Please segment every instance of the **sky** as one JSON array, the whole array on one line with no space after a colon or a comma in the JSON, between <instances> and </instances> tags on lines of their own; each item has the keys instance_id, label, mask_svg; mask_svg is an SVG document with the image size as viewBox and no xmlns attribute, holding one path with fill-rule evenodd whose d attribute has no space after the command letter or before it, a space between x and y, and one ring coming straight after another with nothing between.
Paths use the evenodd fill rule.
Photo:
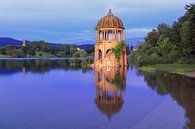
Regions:
<instances>
[{"instance_id":1,"label":"sky","mask_svg":"<svg viewBox=\"0 0 195 129\"><path fill-rule=\"evenodd\" d=\"M117 16L122 20L125 27L125 34L126 38L133 37L143 37L160 23L165 23L170 25L185 13L184 5L195 2L192 0L0 0L0 37L10 37L23 40L45 40L49 42L60 43L74 43L81 42L86 40L93 41L95 40L95 28L99 19L107 14L109 9L112 9L113 14Z\"/></svg>"}]
</instances>

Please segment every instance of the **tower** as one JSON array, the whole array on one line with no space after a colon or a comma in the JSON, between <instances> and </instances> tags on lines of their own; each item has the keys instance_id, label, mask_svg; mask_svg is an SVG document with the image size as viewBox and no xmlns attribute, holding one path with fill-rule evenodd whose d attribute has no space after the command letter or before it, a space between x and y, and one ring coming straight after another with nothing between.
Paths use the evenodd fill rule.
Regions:
<instances>
[{"instance_id":1,"label":"tower","mask_svg":"<svg viewBox=\"0 0 195 129\"><path fill-rule=\"evenodd\" d=\"M125 41L124 32L124 27L122 22L118 17L114 16L111 10L112 9L110 9L107 15L101 18L97 24L96 31L96 37L95 54L94 67L111 66L116 66L119 64L120 66L124 66L127 65L126 50L126 46L124 46L121 55L120 59L118 62L117 60L114 53L113 54L112 49L116 47L121 41Z\"/></svg>"},{"instance_id":2,"label":"tower","mask_svg":"<svg viewBox=\"0 0 195 129\"><path fill-rule=\"evenodd\" d=\"M22 43L21 47L22 51L22 55L20 56L25 57L26 57L27 51L27 45L25 40L23 40Z\"/></svg>"},{"instance_id":3,"label":"tower","mask_svg":"<svg viewBox=\"0 0 195 129\"><path fill-rule=\"evenodd\" d=\"M24 40L23 39L22 46L23 47L27 47L26 41Z\"/></svg>"}]
</instances>

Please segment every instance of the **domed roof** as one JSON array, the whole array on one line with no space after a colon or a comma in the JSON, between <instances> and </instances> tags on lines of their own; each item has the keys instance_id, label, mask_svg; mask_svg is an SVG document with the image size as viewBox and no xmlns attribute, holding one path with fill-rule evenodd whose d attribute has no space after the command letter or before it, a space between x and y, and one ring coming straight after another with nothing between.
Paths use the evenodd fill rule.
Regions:
<instances>
[{"instance_id":1,"label":"domed roof","mask_svg":"<svg viewBox=\"0 0 195 129\"><path fill-rule=\"evenodd\" d=\"M105 16L99 20L99 23L98 21L96 29L103 28L115 28L124 29L124 27L122 22L123 21L118 18L119 17L114 16L111 10L112 9L110 9L107 15L108 16Z\"/></svg>"},{"instance_id":2,"label":"domed roof","mask_svg":"<svg viewBox=\"0 0 195 129\"><path fill-rule=\"evenodd\" d=\"M119 112L121 109L123 105L123 100L121 99L119 99L116 101L115 102L111 101L111 98L107 98L107 100L102 100L97 98L96 97L95 102L99 110L107 116L108 116L109 119L115 114Z\"/></svg>"}]
</instances>

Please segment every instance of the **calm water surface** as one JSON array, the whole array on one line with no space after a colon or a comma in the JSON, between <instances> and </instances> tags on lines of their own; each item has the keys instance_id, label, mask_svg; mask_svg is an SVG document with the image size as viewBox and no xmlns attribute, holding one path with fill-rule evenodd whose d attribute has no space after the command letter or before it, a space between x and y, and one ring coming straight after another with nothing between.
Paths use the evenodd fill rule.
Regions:
<instances>
[{"instance_id":1,"label":"calm water surface","mask_svg":"<svg viewBox=\"0 0 195 129\"><path fill-rule=\"evenodd\" d=\"M195 80L178 75L162 73L155 73L149 74L138 71L136 68L132 67L116 69L114 68L92 69L70 65L69 60L0 60L0 129L182 129L184 128L195 129Z\"/></svg>"}]
</instances>

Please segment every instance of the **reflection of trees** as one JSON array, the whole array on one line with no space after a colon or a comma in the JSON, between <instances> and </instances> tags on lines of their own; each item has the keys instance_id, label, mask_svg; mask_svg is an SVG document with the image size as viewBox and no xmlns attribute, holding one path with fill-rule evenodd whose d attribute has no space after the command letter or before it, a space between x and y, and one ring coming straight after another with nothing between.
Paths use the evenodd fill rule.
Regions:
<instances>
[{"instance_id":1,"label":"reflection of trees","mask_svg":"<svg viewBox=\"0 0 195 129\"><path fill-rule=\"evenodd\" d=\"M82 65L70 66L70 61L68 60L0 60L0 74L10 74L18 72L24 72L24 68L25 70L25 72L40 73L44 73L49 71L53 69L62 69L66 71L69 70L78 70L83 69L81 70L85 73L86 71L87 73L88 67Z\"/></svg>"},{"instance_id":2,"label":"reflection of trees","mask_svg":"<svg viewBox=\"0 0 195 129\"><path fill-rule=\"evenodd\" d=\"M104 67L102 68L96 68L94 69L95 73L96 87L96 96L95 103L96 103L99 110L108 116L109 119L115 114L119 112L121 110L123 103L124 99L123 98L123 94L126 83L126 67L121 67L118 69L115 67L108 68Z\"/></svg>"},{"instance_id":3,"label":"reflection of trees","mask_svg":"<svg viewBox=\"0 0 195 129\"><path fill-rule=\"evenodd\" d=\"M186 113L186 117L188 118L188 122L187 120L186 124L185 128L194 129L195 127L195 79L193 79L183 76L174 74L160 73L143 73L143 72L139 74L145 75L144 76L145 80L151 88L157 90L158 94L162 95L165 94L170 94L174 100L176 100L178 104L182 106L185 109Z\"/></svg>"}]
</instances>

